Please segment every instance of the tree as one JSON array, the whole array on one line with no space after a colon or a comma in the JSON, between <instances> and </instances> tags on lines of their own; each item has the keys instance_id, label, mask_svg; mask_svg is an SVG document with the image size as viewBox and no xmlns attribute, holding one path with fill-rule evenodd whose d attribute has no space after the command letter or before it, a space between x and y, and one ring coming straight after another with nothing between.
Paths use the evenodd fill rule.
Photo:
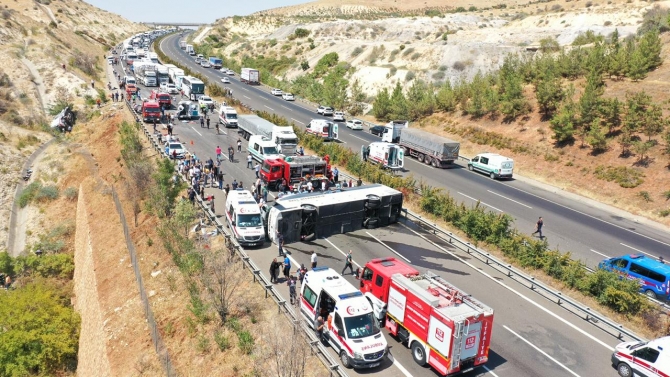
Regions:
<instances>
[{"instance_id":1,"label":"tree","mask_svg":"<svg viewBox=\"0 0 670 377\"><path fill-rule=\"evenodd\" d=\"M607 74L611 77L619 78L625 74L626 64L626 58L624 49L621 48L621 44L619 40L619 36L618 29L614 29L616 30L611 34L609 46L609 52L606 56L605 61L606 70Z\"/></svg>"},{"instance_id":2,"label":"tree","mask_svg":"<svg viewBox=\"0 0 670 377\"><path fill-rule=\"evenodd\" d=\"M577 120L576 117L575 105L572 99L574 93L574 89L571 85L566 93L566 99L563 105L559 111L550 121L551 127L554 132L553 138L560 143L574 140L575 129Z\"/></svg>"},{"instance_id":3,"label":"tree","mask_svg":"<svg viewBox=\"0 0 670 377\"><path fill-rule=\"evenodd\" d=\"M626 46L627 63L626 70L626 75L634 81L638 81L646 77L647 69L646 64L646 59L643 55L640 49L635 46L633 42L629 41Z\"/></svg>"},{"instance_id":4,"label":"tree","mask_svg":"<svg viewBox=\"0 0 670 377\"><path fill-rule=\"evenodd\" d=\"M484 95L486 91L490 86L482 74L478 72L468 86L469 91L468 95L469 99L466 104L465 111L474 117L480 117L486 114L484 107Z\"/></svg>"},{"instance_id":5,"label":"tree","mask_svg":"<svg viewBox=\"0 0 670 377\"><path fill-rule=\"evenodd\" d=\"M189 229L195 220L197 213L195 206L191 202L186 200L183 200L178 202L175 208L174 215L172 219L177 227L181 228L184 232L184 237L188 237Z\"/></svg>"},{"instance_id":6,"label":"tree","mask_svg":"<svg viewBox=\"0 0 670 377\"><path fill-rule=\"evenodd\" d=\"M309 63L306 60L302 62L301 63L300 65L302 70L305 71L309 69L310 67Z\"/></svg>"},{"instance_id":7,"label":"tree","mask_svg":"<svg viewBox=\"0 0 670 377\"><path fill-rule=\"evenodd\" d=\"M184 183L178 179L176 179L174 163L168 159L160 159L157 164L158 165L153 177L155 184L152 189L147 202L148 209L161 218L170 216L174 207L176 198L185 187Z\"/></svg>"},{"instance_id":8,"label":"tree","mask_svg":"<svg viewBox=\"0 0 670 377\"><path fill-rule=\"evenodd\" d=\"M603 91L602 87L603 83L600 74L595 71L591 71L588 77L584 92L579 100L579 119L581 127L588 127L598 115L599 98Z\"/></svg>"},{"instance_id":9,"label":"tree","mask_svg":"<svg viewBox=\"0 0 670 377\"><path fill-rule=\"evenodd\" d=\"M316 78L323 76L327 72L329 68L333 67L338 64L339 59L339 55L335 52L330 53L326 54L319 60L314 68L314 74Z\"/></svg>"},{"instance_id":10,"label":"tree","mask_svg":"<svg viewBox=\"0 0 670 377\"><path fill-rule=\"evenodd\" d=\"M221 324L225 322L232 306L241 296L243 292L239 290L240 284L244 270L233 254L225 250L215 250L209 249L212 251L203 250L205 269L203 276L204 284L208 287L207 292L211 295L211 299L215 308L221 319Z\"/></svg>"},{"instance_id":11,"label":"tree","mask_svg":"<svg viewBox=\"0 0 670 377\"><path fill-rule=\"evenodd\" d=\"M637 132L642 129L646 120L646 115L647 109L652 105L652 100L650 96L644 92L630 93L626 93L626 103L627 101L626 113L624 117L624 126L633 132Z\"/></svg>"},{"instance_id":12,"label":"tree","mask_svg":"<svg viewBox=\"0 0 670 377\"><path fill-rule=\"evenodd\" d=\"M658 30L653 29L643 34L638 43L637 49L643 58L644 64L643 66L645 71L648 72L661 65L662 61L661 54L661 47L662 43L660 39Z\"/></svg>"},{"instance_id":13,"label":"tree","mask_svg":"<svg viewBox=\"0 0 670 377\"><path fill-rule=\"evenodd\" d=\"M323 81L323 101L329 105L337 109L343 109L347 101L347 93L348 81L344 77L344 72L345 68L341 67L331 70L325 77Z\"/></svg>"},{"instance_id":14,"label":"tree","mask_svg":"<svg viewBox=\"0 0 670 377\"><path fill-rule=\"evenodd\" d=\"M451 112L455 111L457 104L455 93L450 82L447 80L440 88L436 96L436 104L439 109L446 112Z\"/></svg>"},{"instance_id":15,"label":"tree","mask_svg":"<svg viewBox=\"0 0 670 377\"><path fill-rule=\"evenodd\" d=\"M387 88L383 88L382 90L378 92L373 105L373 113L376 119L383 121L388 121L390 116L391 108L391 102L388 90Z\"/></svg>"},{"instance_id":16,"label":"tree","mask_svg":"<svg viewBox=\"0 0 670 377\"><path fill-rule=\"evenodd\" d=\"M629 152L629 148L630 148L633 142L631 130L626 127L624 127L618 141L622 149L621 154L621 156L628 156Z\"/></svg>"},{"instance_id":17,"label":"tree","mask_svg":"<svg viewBox=\"0 0 670 377\"><path fill-rule=\"evenodd\" d=\"M612 134L614 130L620 126L622 121L621 116L621 103L616 97L611 99L601 99L600 101L598 110L603 122L608 128L608 133Z\"/></svg>"},{"instance_id":18,"label":"tree","mask_svg":"<svg viewBox=\"0 0 670 377\"><path fill-rule=\"evenodd\" d=\"M433 94L432 88L427 85L423 80L415 80L408 90L407 97L409 120L416 120L433 114L435 107L435 98Z\"/></svg>"},{"instance_id":19,"label":"tree","mask_svg":"<svg viewBox=\"0 0 670 377\"><path fill-rule=\"evenodd\" d=\"M356 116L362 114L364 110L366 97L361 84L359 80L355 79L351 84L349 88L350 93L348 102L347 106L347 110L351 115Z\"/></svg>"},{"instance_id":20,"label":"tree","mask_svg":"<svg viewBox=\"0 0 670 377\"><path fill-rule=\"evenodd\" d=\"M642 132L648 137L648 141L651 142L652 137L659 134L663 132L667 123L667 120L663 118L662 110L660 106L656 104L652 104L644 114L645 120L642 125Z\"/></svg>"},{"instance_id":21,"label":"tree","mask_svg":"<svg viewBox=\"0 0 670 377\"><path fill-rule=\"evenodd\" d=\"M632 147L635 152L639 157L639 161L643 161L647 159L646 155L653 145L651 142L646 142L639 140L632 142Z\"/></svg>"},{"instance_id":22,"label":"tree","mask_svg":"<svg viewBox=\"0 0 670 377\"><path fill-rule=\"evenodd\" d=\"M507 56L499 72L499 78L498 85L499 87L500 111L507 119L513 119L520 115L527 113L530 108L523 94L522 78L518 71L519 61L517 57L509 55Z\"/></svg>"},{"instance_id":23,"label":"tree","mask_svg":"<svg viewBox=\"0 0 670 377\"><path fill-rule=\"evenodd\" d=\"M592 123L588 132L588 143L592 148L594 153L602 152L607 150L607 138L602 126L600 124L600 119L594 119L593 123Z\"/></svg>"},{"instance_id":24,"label":"tree","mask_svg":"<svg viewBox=\"0 0 670 377\"><path fill-rule=\"evenodd\" d=\"M302 331L300 331L291 336L291 341L286 342L287 336L287 329L283 321L275 315L269 319L269 323L262 328L262 342L260 342L260 354L265 355L259 362L264 376L288 377L304 377L307 371L310 367L310 359L312 352Z\"/></svg>"},{"instance_id":25,"label":"tree","mask_svg":"<svg viewBox=\"0 0 670 377\"><path fill-rule=\"evenodd\" d=\"M4 376L57 375L76 363L77 357L80 326L80 317L69 305L69 298L67 294L60 293L48 286L45 281L37 280L9 294L0 295L0 374Z\"/></svg>"},{"instance_id":26,"label":"tree","mask_svg":"<svg viewBox=\"0 0 670 377\"><path fill-rule=\"evenodd\" d=\"M558 77L553 72L549 71L549 72L540 73L540 77L535 84L535 90L536 96L540 110L546 117L554 113L563 99L565 94Z\"/></svg>"},{"instance_id":27,"label":"tree","mask_svg":"<svg viewBox=\"0 0 670 377\"><path fill-rule=\"evenodd\" d=\"M555 38L551 37L547 37L540 40L540 51L544 53L552 52L556 52L560 50L560 46L558 42Z\"/></svg>"},{"instance_id":28,"label":"tree","mask_svg":"<svg viewBox=\"0 0 670 377\"><path fill-rule=\"evenodd\" d=\"M391 95L391 114L393 118L398 119L407 119L409 114L408 113L409 108L408 105L407 100L402 90L402 87L398 81Z\"/></svg>"}]
</instances>

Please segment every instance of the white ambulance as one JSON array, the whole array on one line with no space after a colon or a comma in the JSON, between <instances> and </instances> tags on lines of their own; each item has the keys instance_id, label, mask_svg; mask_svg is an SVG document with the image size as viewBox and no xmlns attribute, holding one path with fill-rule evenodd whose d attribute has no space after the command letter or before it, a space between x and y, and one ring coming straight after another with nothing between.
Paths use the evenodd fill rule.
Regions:
<instances>
[{"instance_id":1,"label":"white ambulance","mask_svg":"<svg viewBox=\"0 0 670 377\"><path fill-rule=\"evenodd\" d=\"M616 346L615 350L611 357L612 364L617 370L620 376L625 377L647 377L670 376L670 337L663 337L648 342L636 341L622 343Z\"/></svg>"},{"instance_id":2,"label":"white ambulance","mask_svg":"<svg viewBox=\"0 0 670 377\"><path fill-rule=\"evenodd\" d=\"M468 162L468 169L471 171L477 171L488 175L493 179L508 178L512 179L513 175L514 161L507 157L493 153L483 153L478 155Z\"/></svg>"},{"instance_id":3,"label":"white ambulance","mask_svg":"<svg viewBox=\"0 0 670 377\"><path fill-rule=\"evenodd\" d=\"M347 368L371 368L378 367L388 355L388 348L386 340L381 332L371 306L369 302L358 289L348 282L336 271L327 267L317 267L306 273L301 289L300 312L313 329L316 318L320 316L324 319L324 337L339 355L342 365Z\"/></svg>"},{"instance_id":4,"label":"white ambulance","mask_svg":"<svg viewBox=\"0 0 670 377\"><path fill-rule=\"evenodd\" d=\"M234 236L239 244L243 246L261 246L264 242L265 236L265 232L261 218L260 208L250 192L239 187L237 190L231 190L228 194L225 206L225 213L229 228L232 229Z\"/></svg>"},{"instance_id":5,"label":"white ambulance","mask_svg":"<svg viewBox=\"0 0 670 377\"><path fill-rule=\"evenodd\" d=\"M399 170L403 168L404 164L404 152L402 148L396 144L384 142L372 142L367 146L363 145L361 151L362 157L369 162L376 164L380 164L385 168L393 170Z\"/></svg>"}]
</instances>

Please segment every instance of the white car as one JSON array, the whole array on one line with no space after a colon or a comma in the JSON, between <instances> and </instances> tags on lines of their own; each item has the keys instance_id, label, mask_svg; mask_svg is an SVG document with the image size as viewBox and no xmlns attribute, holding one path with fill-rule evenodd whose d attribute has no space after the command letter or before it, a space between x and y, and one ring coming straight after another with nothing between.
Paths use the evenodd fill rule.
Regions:
<instances>
[{"instance_id":1,"label":"white car","mask_svg":"<svg viewBox=\"0 0 670 377\"><path fill-rule=\"evenodd\" d=\"M234 76L235 74L235 72L234 71L229 69L229 70L226 71L226 74L230 76Z\"/></svg>"},{"instance_id":2,"label":"white car","mask_svg":"<svg viewBox=\"0 0 670 377\"><path fill-rule=\"evenodd\" d=\"M325 106L318 106L317 111L316 109L317 114L323 114L324 110L327 107Z\"/></svg>"},{"instance_id":3,"label":"white car","mask_svg":"<svg viewBox=\"0 0 670 377\"><path fill-rule=\"evenodd\" d=\"M177 94L179 93L179 89L177 88L175 84L169 83L167 84L166 85L166 91L171 94Z\"/></svg>"},{"instance_id":4,"label":"white car","mask_svg":"<svg viewBox=\"0 0 670 377\"><path fill-rule=\"evenodd\" d=\"M335 111L333 115L333 121L340 121L344 122L345 121L345 117L344 113L340 111Z\"/></svg>"},{"instance_id":5,"label":"white car","mask_svg":"<svg viewBox=\"0 0 670 377\"><path fill-rule=\"evenodd\" d=\"M282 90L277 88L273 88L271 91L271 94L275 96L279 96L283 95L283 91Z\"/></svg>"},{"instance_id":6,"label":"white car","mask_svg":"<svg viewBox=\"0 0 670 377\"><path fill-rule=\"evenodd\" d=\"M182 159L186 156L185 155L187 152L183 145L179 142L172 141L167 143L166 142L164 150L166 154L169 158L173 158L174 155L178 159Z\"/></svg>"},{"instance_id":7,"label":"white car","mask_svg":"<svg viewBox=\"0 0 670 377\"><path fill-rule=\"evenodd\" d=\"M222 83L226 84L230 84L230 79L227 77L223 77L221 80Z\"/></svg>"},{"instance_id":8,"label":"white car","mask_svg":"<svg viewBox=\"0 0 670 377\"><path fill-rule=\"evenodd\" d=\"M203 59L202 61L201 59L200 65L205 68L211 68L211 63L210 65L209 61Z\"/></svg>"},{"instance_id":9,"label":"white car","mask_svg":"<svg viewBox=\"0 0 670 377\"><path fill-rule=\"evenodd\" d=\"M198 103L201 107L204 104L208 106L208 108L214 108L215 105L213 100L211 97L207 96L202 96L198 99Z\"/></svg>"},{"instance_id":10,"label":"white car","mask_svg":"<svg viewBox=\"0 0 670 377\"><path fill-rule=\"evenodd\" d=\"M295 99L293 94L291 93L283 93L282 96L283 99L287 101L294 101Z\"/></svg>"},{"instance_id":11,"label":"white car","mask_svg":"<svg viewBox=\"0 0 670 377\"><path fill-rule=\"evenodd\" d=\"M167 85L169 84L165 83L161 83L159 86L159 90L164 92L168 92Z\"/></svg>"},{"instance_id":12,"label":"white car","mask_svg":"<svg viewBox=\"0 0 670 377\"><path fill-rule=\"evenodd\" d=\"M363 128L363 124L361 120L355 119L351 119L346 122L346 127L353 130L362 130Z\"/></svg>"},{"instance_id":13,"label":"white car","mask_svg":"<svg viewBox=\"0 0 670 377\"><path fill-rule=\"evenodd\" d=\"M333 116L333 114L334 110L330 107L324 107L322 114L322 115L327 116Z\"/></svg>"}]
</instances>

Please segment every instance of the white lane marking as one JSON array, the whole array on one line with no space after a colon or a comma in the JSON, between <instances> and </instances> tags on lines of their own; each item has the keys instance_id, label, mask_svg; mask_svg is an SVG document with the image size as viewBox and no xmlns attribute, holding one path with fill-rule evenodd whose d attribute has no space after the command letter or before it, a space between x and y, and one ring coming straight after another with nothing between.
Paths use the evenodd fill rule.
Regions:
<instances>
[{"instance_id":1,"label":"white lane marking","mask_svg":"<svg viewBox=\"0 0 670 377\"><path fill-rule=\"evenodd\" d=\"M283 105L279 105L282 107L290 111L294 111L288 107L287 107Z\"/></svg>"},{"instance_id":2,"label":"white lane marking","mask_svg":"<svg viewBox=\"0 0 670 377\"><path fill-rule=\"evenodd\" d=\"M368 141L360 137L356 136L352 134L347 134L350 136L358 139L363 141L367 143L369 143Z\"/></svg>"},{"instance_id":3,"label":"white lane marking","mask_svg":"<svg viewBox=\"0 0 670 377\"><path fill-rule=\"evenodd\" d=\"M304 124L306 123L304 123L293 118L290 119L299 124L305 125Z\"/></svg>"},{"instance_id":4,"label":"white lane marking","mask_svg":"<svg viewBox=\"0 0 670 377\"><path fill-rule=\"evenodd\" d=\"M644 254L649 255L647 256L656 257L651 254L646 252L633 247L623 243L619 243L623 246L631 249Z\"/></svg>"},{"instance_id":5,"label":"white lane marking","mask_svg":"<svg viewBox=\"0 0 670 377\"><path fill-rule=\"evenodd\" d=\"M241 95L244 97L248 99L252 99L251 98L245 95Z\"/></svg>"},{"instance_id":6,"label":"white lane marking","mask_svg":"<svg viewBox=\"0 0 670 377\"><path fill-rule=\"evenodd\" d=\"M403 366L399 363L395 357L394 356L393 364L407 377L413 377L411 373Z\"/></svg>"},{"instance_id":7,"label":"white lane marking","mask_svg":"<svg viewBox=\"0 0 670 377\"><path fill-rule=\"evenodd\" d=\"M385 243L374 236L370 233L366 231L366 235L367 234L388 249L403 259L407 262L411 264L411 261L404 256L399 253L389 246L385 244Z\"/></svg>"},{"instance_id":8,"label":"white lane marking","mask_svg":"<svg viewBox=\"0 0 670 377\"><path fill-rule=\"evenodd\" d=\"M521 205L530 209L532 209L532 207L517 201L510 198L497 193L490 190L487 190L487 192L498 196L513 202L517 204Z\"/></svg>"},{"instance_id":9,"label":"white lane marking","mask_svg":"<svg viewBox=\"0 0 670 377\"><path fill-rule=\"evenodd\" d=\"M500 212L505 212L501 210L486 203L474 198L464 194L460 192L456 192L459 194L476 202L478 202L484 205Z\"/></svg>"},{"instance_id":10,"label":"white lane marking","mask_svg":"<svg viewBox=\"0 0 670 377\"><path fill-rule=\"evenodd\" d=\"M556 364L571 374L576 377L580 377L579 375L567 367L538 347L533 344L529 341L518 334L505 325L502 326L508 331L527 344Z\"/></svg>"},{"instance_id":11,"label":"white lane marking","mask_svg":"<svg viewBox=\"0 0 670 377\"><path fill-rule=\"evenodd\" d=\"M600 252L593 249L591 249L589 250L604 257L609 258L611 257Z\"/></svg>"},{"instance_id":12,"label":"white lane marking","mask_svg":"<svg viewBox=\"0 0 670 377\"><path fill-rule=\"evenodd\" d=\"M481 366L489 373L495 377L499 377L499 376L487 367L485 365Z\"/></svg>"},{"instance_id":13,"label":"white lane marking","mask_svg":"<svg viewBox=\"0 0 670 377\"><path fill-rule=\"evenodd\" d=\"M275 110L270 107L266 105L263 106L271 110L272 111L273 111Z\"/></svg>"},{"instance_id":14,"label":"white lane marking","mask_svg":"<svg viewBox=\"0 0 670 377\"><path fill-rule=\"evenodd\" d=\"M450 255L459 261L475 270L496 283L507 289L529 303L572 328L590 339L603 346L612 352L614 348L578 327L548 309L537 303L501 281L498 280L489 274L478 268L469 262L466 261L454 253L448 250L428 239L424 236L413 230L403 224L399 224L418 236L430 243L444 252Z\"/></svg>"},{"instance_id":15,"label":"white lane marking","mask_svg":"<svg viewBox=\"0 0 670 377\"><path fill-rule=\"evenodd\" d=\"M239 89L249 92L249 90L243 87L240 87Z\"/></svg>"},{"instance_id":16,"label":"white lane marking","mask_svg":"<svg viewBox=\"0 0 670 377\"><path fill-rule=\"evenodd\" d=\"M325 238L323 239L327 242L332 246L344 256L346 257L348 255L344 252L329 240L330 239ZM352 259L353 264L354 264L359 268L363 267L360 265Z\"/></svg>"},{"instance_id":17,"label":"white lane marking","mask_svg":"<svg viewBox=\"0 0 670 377\"><path fill-rule=\"evenodd\" d=\"M192 129L201 136L203 135L199 132L192 126Z\"/></svg>"},{"instance_id":18,"label":"white lane marking","mask_svg":"<svg viewBox=\"0 0 670 377\"><path fill-rule=\"evenodd\" d=\"M508 187L548 202L561 207L588 217L595 220L608 224L620 229L637 235L650 240L657 242L666 246L670 246L670 244L646 235L640 233L619 225L613 223L575 209L545 198L510 185L505 185ZM505 183L498 181L494 182L501 184Z\"/></svg>"}]
</instances>

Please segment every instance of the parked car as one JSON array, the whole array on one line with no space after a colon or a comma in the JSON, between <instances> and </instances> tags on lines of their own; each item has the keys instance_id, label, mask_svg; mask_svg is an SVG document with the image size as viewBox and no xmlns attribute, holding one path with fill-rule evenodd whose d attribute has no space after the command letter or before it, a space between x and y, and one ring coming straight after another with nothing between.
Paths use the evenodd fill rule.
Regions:
<instances>
[{"instance_id":1,"label":"parked car","mask_svg":"<svg viewBox=\"0 0 670 377\"><path fill-rule=\"evenodd\" d=\"M345 121L345 117L344 113L340 111L335 111L333 115L333 121L340 121L344 122Z\"/></svg>"},{"instance_id":2,"label":"parked car","mask_svg":"<svg viewBox=\"0 0 670 377\"><path fill-rule=\"evenodd\" d=\"M324 110L327 107L325 106L318 106L318 108L316 110L317 114L323 114Z\"/></svg>"},{"instance_id":3,"label":"parked car","mask_svg":"<svg viewBox=\"0 0 670 377\"><path fill-rule=\"evenodd\" d=\"M346 127L353 130L362 130L363 128L363 124L361 120L355 119L351 119L346 122Z\"/></svg>"},{"instance_id":4,"label":"parked car","mask_svg":"<svg viewBox=\"0 0 670 377\"><path fill-rule=\"evenodd\" d=\"M235 74L235 72L234 71L229 69L229 70L226 71L226 74L230 76L234 76Z\"/></svg>"},{"instance_id":5,"label":"parked car","mask_svg":"<svg viewBox=\"0 0 670 377\"><path fill-rule=\"evenodd\" d=\"M201 59L200 57L196 57L195 59L195 63L198 64L200 64L201 60Z\"/></svg>"},{"instance_id":6,"label":"parked car","mask_svg":"<svg viewBox=\"0 0 670 377\"><path fill-rule=\"evenodd\" d=\"M370 133L374 135L382 137L381 136L383 135L385 128L384 126L378 125L370 128Z\"/></svg>"},{"instance_id":7,"label":"parked car","mask_svg":"<svg viewBox=\"0 0 670 377\"><path fill-rule=\"evenodd\" d=\"M287 101L294 101L295 99L293 94L291 93L283 93L282 96L283 99Z\"/></svg>"},{"instance_id":8,"label":"parked car","mask_svg":"<svg viewBox=\"0 0 670 377\"><path fill-rule=\"evenodd\" d=\"M176 158L181 159L185 158L186 150L183 145L179 142L172 141L165 144L164 150L166 154L169 158L172 158L176 151Z\"/></svg>"},{"instance_id":9,"label":"parked car","mask_svg":"<svg viewBox=\"0 0 670 377\"><path fill-rule=\"evenodd\" d=\"M228 69L229 68L223 67L218 70L223 73L227 73Z\"/></svg>"},{"instance_id":10,"label":"parked car","mask_svg":"<svg viewBox=\"0 0 670 377\"><path fill-rule=\"evenodd\" d=\"M201 96L198 100L198 102L199 106L203 106L201 105L203 104L207 105L208 108L213 109L215 106L214 102L212 98L208 96Z\"/></svg>"},{"instance_id":11,"label":"parked car","mask_svg":"<svg viewBox=\"0 0 670 377\"><path fill-rule=\"evenodd\" d=\"M222 83L226 84L230 84L230 79L227 77L223 77L221 80Z\"/></svg>"},{"instance_id":12,"label":"parked car","mask_svg":"<svg viewBox=\"0 0 670 377\"><path fill-rule=\"evenodd\" d=\"M176 86L175 84L169 83L167 85L167 92L170 94L179 94L179 90Z\"/></svg>"},{"instance_id":13,"label":"parked car","mask_svg":"<svg viewBox=\"0 0 670 377\"><path fill-rule=\"evenodd\" d=\"M273 88L271 91L271 94L275 96L279 96L283 95L283 91L282 90L277 88Z\"/></svg>"},{"instance_id":14,"label":"parked car","mask_svg":"<svg viewBox=\"0 0 670 377\"><path fill-rule=\"evenodd\" d=\"M161 83L159 87L159 90L163 92L168 92L168 88L167 87L168 83Z\"/></svg>"},{"instance_id":15,"label":"parked car","mask_svg":"<svg viewBox=\"0 0 670 377\"><path fill-rule=\"evenodd\" d=\"M330 107L325 107L323 110L322 115L327 116L333 116L333 112L334 110Z\"/></svg>"}]
</instances>

